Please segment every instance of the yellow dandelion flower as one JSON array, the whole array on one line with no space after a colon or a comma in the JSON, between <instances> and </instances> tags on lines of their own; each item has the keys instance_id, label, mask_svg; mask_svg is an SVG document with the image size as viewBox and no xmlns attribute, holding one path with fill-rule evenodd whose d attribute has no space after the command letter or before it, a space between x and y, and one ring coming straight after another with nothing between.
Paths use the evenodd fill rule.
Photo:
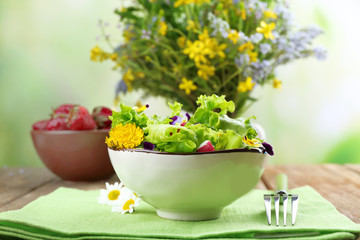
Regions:
<instances>
[{"instance_id":1,"label":"yellow dandelion flower","mask_svg":"<svg viewBox=\"0 0 360 240\"><path fill-rule=\"evenodd\" d=\"M188 95L192 92L190 91L195 91L198 87L194 84L192 80L189 80L185 78L182 78L182 83L179 84L179 89L184 90L187 95Z\"/></svg>"},{"instance_id":2,"label":"yellow dandelion flower","mask_svg":"<svg viewBox=\"0 0 360 240\"><path fill-rule=\"evenodd\" d=\"M168 27L166 23L163 21L161 21L159 27L159 33L164 36L166 35Z\"/></svg>"},{"instance_id":3,"label":"yellow dandelion flower","mask_svg":"<svg viewBox=\"0 0 360 240\"><path fill-rule=\"evenodd\" d=\"M128 91L131 92L132 90L132 85L131 83L135 80L135 76L133 75L132 70L130 67L126 72L123 77L123 79L128 88Z\"/></svg>"},{"instance_id":4,"label":"yellow dandelion flower","mask_svg":"<svg viewBox=\"0 0 360 240\"><path fill-rule=\"evenodd\" d=\"M245 136L244 136L242 140L247 146L255 147L259 147L261 146L261 142L258 140L254 138L255 139L250 139Z\"/></svg>"},{"instance_id":5,"label":"yellow dandelion flower","mask_svg":"<svg viewBox=\"0 0 360 240\"><path fill-rule=\"evenodd\" d=\"M272 32L275 28L276 27L275 23L272 23L268 24L264 21L261 21L260 23L260 27L258 27L257 26L256 31L263 34L264 38L273 40L276 37L274 37Z\"/></svg>"},{"instance_id":6,"label":"yellow dandelion flower","mask_svg":"<svg viewBox=\"0 0 360 240\"><path fill-rule=\"evenodd\" d=\"M277 89L281 89L282 87L282 82L279 80L275 78L273 80L273 87Z\"/></svg>"},{"instance_id":7,"label":"yellow dandelion flower","mask_svg":"<svg viewBox=\"0 0 360 240\"><path fill-rule=\"evenodd\" d=\"M266 19L271 18L275 20L277 19L277 14L274 12L270 10L266 10L265 12L264 10L264 15Z\"/></svg>"},{"instance_id":8,"label":"yellow dandelion flower","mask_svg":"<svg viewBox=\"0 0 360 240\"><path fill-rule=\"evenodd\" d=\"M208 80L209 78L209 76L214 76L215 74L215 68L214 66L206 65L197 65L198 69L197 73L199 77L203 78L204 80Z\"/></svg>"},{"instance_id":9,"label":"yellow dandelion flower","mask_svg":"<svg viewBox=\"0 0 360 240\"><path fill-rule=\"evenodd\" d=\"M237 91L242 93L245 92L252 90L255 84L255 83L252 82L252 78L251 77L247 77L246 81L244 81L240 82L238 86Z\"/></svg>"},{"instance_id":10,"label":"yellow dandelion flower","mask_svg":"<svg viewBox=\"0 0 360 240\"><path fill-rule=\"evenodd\" d=\"M236 44L240 37L239 38L239 34L238 31L234 30L231 30L228 35L228 39L229 39L234 43L232 44Z\"/></svg>"},{"instance_id":11,"label":"yellow dandelion flower","mask_svg":"<svg viewBox=\"0 0 360 240\"><path fill-rule=\"evenodd\" d=\"M186 37L182 36L183 37L179 37L177 40L177 43L180 48L184 48L186 43Z\"/></svg>"},{"instance_id":12,"label":"yellow dandelion flower","mask_svg":"<svg viewBox=\"0 0 360 240\"><path fill-rule=\"evenodd\" d=\"M119 149L129 149L134 148L140 145L142 142L144 138L144 134L142 129L134 124L135 123L130 123L123 125L121 123L113 127L109 132L109 137L106 137L105 142L106 143L108 147Z\"/></svg>"}]
</instances>

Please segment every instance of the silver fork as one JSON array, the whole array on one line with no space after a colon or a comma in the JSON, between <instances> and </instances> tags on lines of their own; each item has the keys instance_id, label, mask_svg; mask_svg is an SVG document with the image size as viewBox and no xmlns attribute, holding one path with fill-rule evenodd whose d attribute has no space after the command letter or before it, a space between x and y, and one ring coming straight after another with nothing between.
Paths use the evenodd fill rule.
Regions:
<instances>
[{"instance_id":1,"label":"silver fork","mask_svg":"<svg viewBox=\"0 0 360 240\"><path fill-rule=\"evenodd\" d=\"M283 223L285 227L286 225L287 209L288 198L291 197L291 209L292 225L296 224L295 223L298 206L298 194L288 194L287 191L287 176L284 174L278 174L276 177L276 187L275 194L265 194L264 197L265 209L267 217L268 223L270 226L271 224L271 199L274 198L275 206L276 225L279 226L279 222L280 202L283 206Z\"/></svg>"}]
</instances>

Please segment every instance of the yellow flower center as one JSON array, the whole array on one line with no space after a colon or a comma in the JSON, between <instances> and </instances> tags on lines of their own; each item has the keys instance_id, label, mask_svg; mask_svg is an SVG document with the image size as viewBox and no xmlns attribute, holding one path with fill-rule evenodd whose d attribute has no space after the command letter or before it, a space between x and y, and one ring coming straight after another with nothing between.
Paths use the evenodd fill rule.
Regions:
<instances>
[{"instance_id":1,"label":"yellow flower center","mask_svg":"<svg viewBox=\"0 0 360 240\"><path fill-rule=\"evenodd\" d=\"M120 194L120 191L118 190L113 190L109 192L108 195L108 199L114 201L112 200L117 200Z\"/></svg>"},{"instance_id":2,"label":"yellow flower center","mask_svg":"<svg viewBox=\"0 0 360 240\"><path fill-rule=\"evenodd\" d=\"M128 202L127 200L123 206L123 210L125 210L123 211L130 210L130 205L135 204L135 203L133 199L129 199Z\"/></svg>"}]
</instances>

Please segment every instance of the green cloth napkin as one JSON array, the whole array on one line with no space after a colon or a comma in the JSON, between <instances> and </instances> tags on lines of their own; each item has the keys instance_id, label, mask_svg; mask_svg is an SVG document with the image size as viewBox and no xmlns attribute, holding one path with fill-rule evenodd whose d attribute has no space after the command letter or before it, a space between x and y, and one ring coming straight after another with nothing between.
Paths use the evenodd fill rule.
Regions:
<instances>
[{"instance_id":1,"label":"green cloth napkin","mask_svg":"<svg viewBox=\"0 0 360 240\"><path fill-rule=\"evenodd\" d=\"M268 226L264 209L263 194L270 191L256 190L252 191L224 209L221 217L217 220L194 222L176 221L163 219L157 216L154 208L142 201L134 213L122 215L118 213L113 213L110 206L101 205L96 201L100 191L86 191L67 188L60 188L46 196L41 197L19 210L0 213L0 239L20 238L25 239L132 239L136 240L147 239L241 239L268 238L275 239L287 237L293 239L355 239L360 231L360 225L355 224L336 210L333 206L309 186L295 189L291 192L299 194L299 207L295 226L291 226L289 214L287 227Z\"/></svg>"}]
</instances>

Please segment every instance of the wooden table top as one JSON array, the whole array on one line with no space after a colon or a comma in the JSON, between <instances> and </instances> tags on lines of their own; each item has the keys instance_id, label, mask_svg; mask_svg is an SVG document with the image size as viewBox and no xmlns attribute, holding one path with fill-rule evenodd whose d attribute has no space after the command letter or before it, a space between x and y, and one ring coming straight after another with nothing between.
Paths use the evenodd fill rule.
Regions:
<instances>
[{"instance_id":1,"label":"wooden table top","mask_svg":"<svg viewBox=\"0 0 360 240\"><path fill-rule=\"evenodd\" d=\"M258 189L275 189L275 178L278 173L283 173L287 174L289 181L289 188L294 188L306 185L313 187L316 190L325 198L329 201L343 214L356 223L360 224L360 164L342 165L327 164L323 165L308 165L268 166L265 171L260 182L257 186ZM2 168L0 171L0 212L11 210L19 209L41 196L49 193L61 186L88 190L105 188L105 181L112 183L119 180L115 175L107 180L91 182L76 182L64 181L60 179L45 168Z\"/></svg>"}]
</instances>

